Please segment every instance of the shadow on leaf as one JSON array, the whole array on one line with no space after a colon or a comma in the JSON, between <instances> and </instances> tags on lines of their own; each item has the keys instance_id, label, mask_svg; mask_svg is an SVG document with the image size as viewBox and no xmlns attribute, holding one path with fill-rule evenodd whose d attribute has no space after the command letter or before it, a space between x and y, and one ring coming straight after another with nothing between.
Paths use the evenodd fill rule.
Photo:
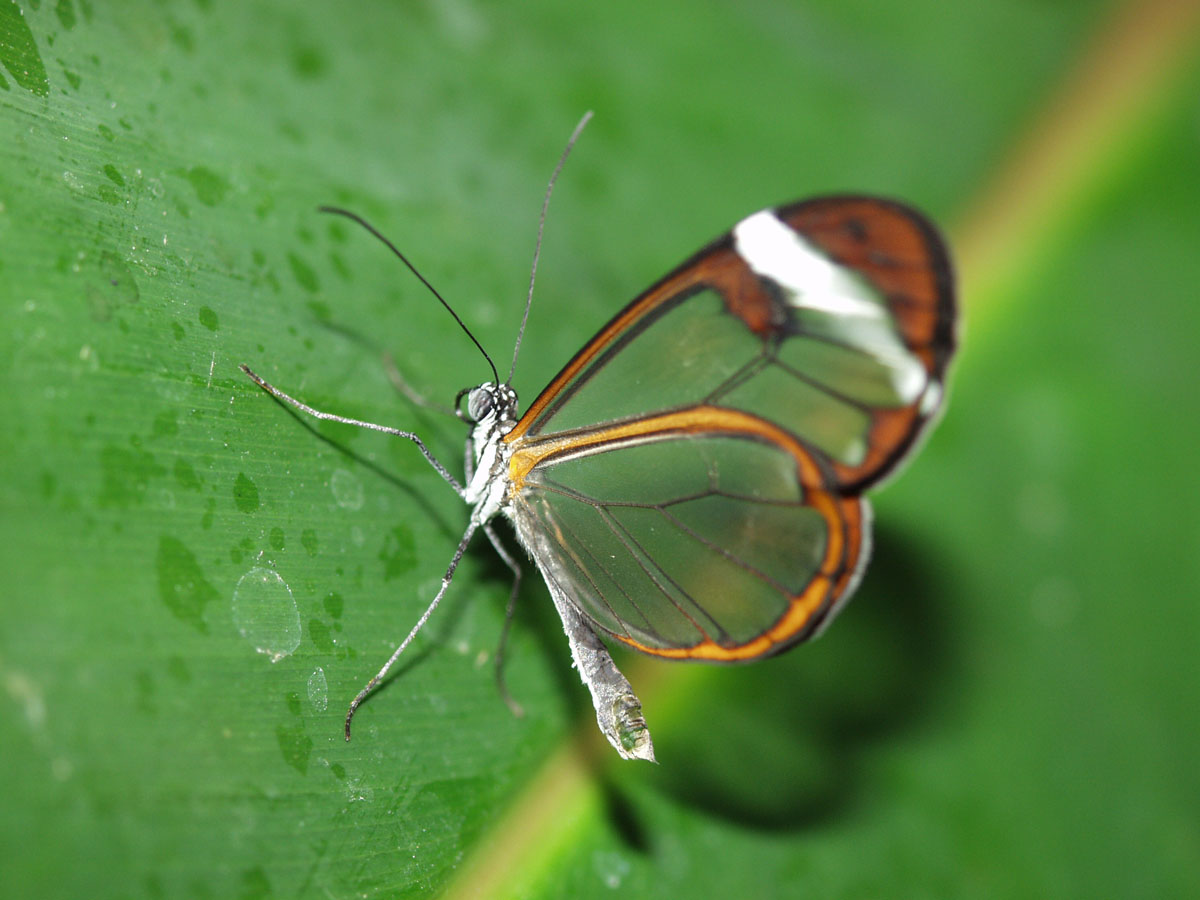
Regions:
<instances>
[{"instance_id":1,"label":"shadow on leaf","mask_svg":"<svg viewBox=\"0 0 1200 900\"><path fill-rule=\"evenodd\" d=\"M711 814L757 828L776 830L809 829L843 814L867 793L863 754L882 742L898 741L925 725L945 699L953 677L949 578L930 560L930 549L882 528L864 589L820 641L795 648L779 657L742 667L711 667L698 675L656 721L652 699L647 713L654 728L659 767L636 772L636 782L653 786ZM624 835L641 833L628 827L629 805L618 802L614 823ZM620 770L609 794L619 797L621 782L633 787Z\"/></svg>"}]
</instances>

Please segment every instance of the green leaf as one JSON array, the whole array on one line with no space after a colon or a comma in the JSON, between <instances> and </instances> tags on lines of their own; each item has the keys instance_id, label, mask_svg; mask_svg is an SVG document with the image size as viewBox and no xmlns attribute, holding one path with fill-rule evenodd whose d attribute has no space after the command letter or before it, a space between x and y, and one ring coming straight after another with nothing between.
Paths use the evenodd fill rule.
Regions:
<instances>
[{"instance_id":1,"label":"green leaf","mask_svg":"<svg viewBox=\"0 0 1200 900\"><path fill-rule=\"evenodd\" d=\"M7 577L0 637L0 895L16 897L519 896L1189 896L1200 892L1198 615L1195 338L1200 332L1194 108L1196 25L1183 5L1148 4L1113 22L1101 4L937 3L543 4L100 3L0 1L0 560ZM345 706L413 624L435 591L466 520L466 509L406 441L292 415L241 375L239 362L320 409L418 431L445 461L462 453L461 424L415 407L393 391L382 356L390 352L414 389L444 403L489 370L446 312L369 235L315 211L328 202L360 211L394 239L449 300L503 369L520 317L542 188L572 126L587 108L597 112L561 179L549 216L535 305L515 383L527 402L614 309L745 213L806 194L852 189L897 195L927 209L961 239L968 330L946 418L917 461L877 499L877 554L860 595L821 641L755 667L718 669L626 661L655 735L660 767L623 764L602 747L543 585L525 586L508 654L508 684L528 714L516 720L497 696L491 668L509 588L507 570L482 542L465 557L450 594L392 680L361 708L351 744L341 734ZM1066 130L997 180L1031 123L1095 105L1103 128ZM1030 196L1014 217L974 217ZM1117 59L1104 78L1087 61Z\"/></svg>"}]
</instances>

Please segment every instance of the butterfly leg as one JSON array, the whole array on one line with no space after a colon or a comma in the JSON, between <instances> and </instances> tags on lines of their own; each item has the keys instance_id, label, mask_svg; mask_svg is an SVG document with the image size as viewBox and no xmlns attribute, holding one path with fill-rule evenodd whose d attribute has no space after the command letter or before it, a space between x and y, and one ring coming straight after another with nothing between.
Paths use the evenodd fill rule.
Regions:
<instances>
[{"instance_id":1,"label":"butterfly leg","mask_svg":"<svg viewBox=\"0 0 1200 900\"><path fill-rule=\"evenodd\" d=\"M478 526L477 522L471 521L461 539L434 598L409 633L378 672L370 680L351 702L346 716L344 729L345 739L349 742L351 735L351 721L357 709L366 698L385 677L394 664L424 626L441 601L451 582L456 569L463 556L471 538Z\"/></svg>"},{"instance_id":2,"label":"butterfly leg","mask_svg":"<svg viewBox=\"0 0 1200 900\"><path fill-rule=\"evenodd\" d=\"M317 410L292 397L264 380L243 363L238 367L262 389L278 400L294 407L317 419L333 421L377 431L409 440L416 444L423 456L445 481L451 485L461 497L464 492L463 487L445 467L432 454L423 442L416 434L373 423L367 422Z\"/></svg>"},{"instance_id":3,"label":"butterfly leg","mask_svg":"<svg viewBox=\"0 0 1200 900\"><path fill-rule=\"evenodd\" d=\"M483 526L486 535L498 554L513 574L513 580L499 643L495 657L495 676L498 691L513 715L519 718L524 716L524 711L520 704L511 696L504 675L504 663L508 638L522 579L522 569L519 563L507 550L490 524Z\"/></svg>"}]
</instances>

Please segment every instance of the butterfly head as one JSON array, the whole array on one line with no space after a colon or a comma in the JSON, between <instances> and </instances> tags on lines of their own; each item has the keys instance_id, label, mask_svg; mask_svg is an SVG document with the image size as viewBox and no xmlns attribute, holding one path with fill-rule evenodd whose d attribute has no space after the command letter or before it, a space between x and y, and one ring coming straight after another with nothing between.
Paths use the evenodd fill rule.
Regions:
<instances>
[{"instance_id":1,"label":"butterfly head","mask_svg":"<svg viewBox=\"0 0 1200 900\"><path fill-rule=\"evenodd\" d=\"M459 392L456 404L459 417L475 426L475 433L488 433L498 430L503 434L510 430L515 425L518 400L516 392L509 385L486 382L476 387ZM464 410L461 402L465 396L466 402Z\"/></svg>"}]
</instances>

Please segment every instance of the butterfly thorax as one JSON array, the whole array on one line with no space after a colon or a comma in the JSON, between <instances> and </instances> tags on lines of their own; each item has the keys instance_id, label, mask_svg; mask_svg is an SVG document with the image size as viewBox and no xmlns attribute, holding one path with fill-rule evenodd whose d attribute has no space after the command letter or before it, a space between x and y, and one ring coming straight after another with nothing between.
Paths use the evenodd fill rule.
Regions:
<instances>
[{"instance_id":1,"label":"butterfly thorax","mask_svg":"<svg viewBox=\"0 0 1200 900\"><path fill-rule=\"evenodd\" d=\"M489 520L501 511L506 498L508 461L511 451L501 440L516 425L517 394L510 386L485 383L467 393L466 418L474 423L471 439L475 462L474 471L464 491L464 500L473 506L472 519L481 524Z\"/></svg>"}]
</instances>

